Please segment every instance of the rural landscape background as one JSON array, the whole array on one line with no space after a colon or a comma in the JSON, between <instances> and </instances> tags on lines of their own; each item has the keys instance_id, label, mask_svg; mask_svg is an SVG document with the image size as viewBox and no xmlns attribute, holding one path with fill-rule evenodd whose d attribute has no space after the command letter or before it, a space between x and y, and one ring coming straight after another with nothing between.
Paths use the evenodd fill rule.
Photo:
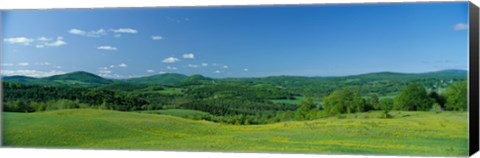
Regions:
<instances>
[{"instance_id":1,"label":"rural landscape background","mask_svg":"<svg viewBox=\"0 0 480 158\"><path fill-rule=\"evenodd\" d=\"M359 5L223 7L80 10L27 10L3 12L2 23L4 32L2 62L2 145L12 147L32 147L204 151L308 153L466 156L468 152L467 73L468 2L450 3L375 4Z\"/></svg>"}]
</instances>

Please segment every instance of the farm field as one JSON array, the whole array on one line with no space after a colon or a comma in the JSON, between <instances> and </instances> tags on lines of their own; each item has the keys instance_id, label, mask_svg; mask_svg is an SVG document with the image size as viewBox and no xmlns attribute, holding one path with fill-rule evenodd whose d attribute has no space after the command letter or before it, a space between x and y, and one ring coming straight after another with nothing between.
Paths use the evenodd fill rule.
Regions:
<instances>
[{"instance_id":1,"label":"farm field","mask_svg":"<svg viewBox=\"0 0 480 158\"><path fill-rule=\"evenodd\" d=\"M437 114L433 112L414 112L392 111L393 119L379 119L380 111L344 115L344 118L332 117L308 121L294 121L260 125L237 125L219 124L201 120L197 121L168 115L88 109L69 109L30 113L17 113L3 112L3 145L10 147L39 147L62 148L126 149L159 150L212 151L248 152L312 153L331 154L376 154L421 155L464 156L468 151L468 133L467 112L442 112Z\"/></svg>"}]
</instances>

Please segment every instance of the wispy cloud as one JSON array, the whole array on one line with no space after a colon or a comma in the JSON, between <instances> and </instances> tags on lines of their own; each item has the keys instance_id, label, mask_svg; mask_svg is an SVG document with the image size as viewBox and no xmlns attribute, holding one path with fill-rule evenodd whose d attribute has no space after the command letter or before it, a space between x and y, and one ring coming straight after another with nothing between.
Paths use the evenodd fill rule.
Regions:
<instances>
[{"instance_id":1,"label":"wispy cloud","mask_svg":"<svg viewBox=\"0 0 480 158\"><path fill-rule=\"evenodd\" d=\"M127 67L127 64L121 63L123 64L119 64L118 67L122 67L123 68Z\"/></svg>"},{"instance_id":2,"label":"wispy cloud","mask_svg":"<svg viewBox=\"0 0 480 158\"><path fill-rule=\"evenodd\" d=\"M188 67L195 68L199 67L199 65L192 64L188 64Z\"/></svg>"},{"instance_id":3,"label":"wispy cloud","mask_svg":"<svg viewBox=\"0 0 480 158\"><path fill-rule=\"evenodd\" d=\"M49 41L53 40L53 39L45 37L44 38L43 36L36 39L39 41Z\"/></svg>"},{"instance_id":4,"label":"wispy cloud","mask_svg":"<svg viewBox=\"0 0 480 158\"><path fill-rule=\"evenodd\" d=\"M468 24L464 23L459 23L455 24L453 28L455 31L466 30L469 28Z\"/></svg>"},{"instance_id":5,"label":"wispy cloud","mask_svg":"<svg viewBox=\"0 0 480 158\"><path fill-rule=\"evenodd\" d=\"M100 76L107 76L113 72L106 67L100 67L97 72Z\"/></svg>"},{"instance_id":6,"label":"wispy cloud","mask_svg":"<svg viewBox=\"0 0 480 158\"><path fill-rule=\"evenodd\" d=\"M167 66L166 68L169 70L177 70L177 68L175 67Z\"/></svg>"},{"instance_id":7,"label":"wispy cloud","mask_svg":"<svg viewBox=\"0 0 480 158\"><path fill-rule=\"evenodd\" d=\"M181 61L177 58L173 57L167 57L169 58L164 58L166 59L162 60L162 62L167 63L173 63L179 61Z\"/></svg>"},{"instance_id":8,"label":"wispy cloud","mask_svg":"<svg viewBox=\"0 0 480 158\"><path fill-rule=\"evenodd\" d=\"M107 66L109 67L103 67L108 69L109 68L119 68L117 67L124 68L128 66L128 65L124 63L120 63L122 64L113 65Z\"/></svg>"},{"instance_id":9,"label":"wispy cloud","mask_svg":"<svg viewBox=\"0 0 480 158\"><path fill-rule=\"evenodd\" d=\"M113 70L109 69L109 67L99 67L97 71L97 75L102 76L100 77L111 78L123 78L126 77L118 74L115 74Z\"/></svg>"},{"instance_id":10,"label":"wispy cloud","mask_svg":"<svg viewBox=\"0 0 480 158\"><path fill-rule=\"evenodd\" d=\"M217 71L212 72L218 74L222 72L219 70L215 70Z\"/></svg>"},{"instance_id":11,"label":"wispy cloud","mask_svg":"<svg viewBox=\"0 0 480 158\"><path fill-rule=\"evenodd\" d=\"M248 71L250 70L246 68L244 69L242 70L244 71Z\"/></svg>"},{"instance_id":12,"label":"wispy cloud","mask_svg":"<svg viewBox=\"0 0 480 158\"><path fill-rule=\"evenodd\" d=\"M228 65L224 65L222 66L224 69L228 69L229 68Z\"/></svg>"},{"instance_id":13,"label":"wispy cloud","mask_svg":"<svg viewBox=\"0 0 480 158\"><path fill-rule=\"evenodd\" d=\"M27 62L21 62L16 65L22 66L26 66L31 65Z\"/></svg>"},{"instance_id":14,"label":"wispy cloud","mask_svg":"<svg viewBox=\"0 0 480 158\"><path fill-rule=\"evenodd\" d=\"M14 66L14 64L10 63L2 63L1 66Z\"/></svg>"},{"instance_id":15,"label":"wispy cloud","mask_svg":"<svg viewBox=\"0 0 480 158\"><path fill-rule=\"evenodd\" d=\"M36 45L34 46L37 48L54 47L59 47L67 44L63 39L63 37L59 36L58 36L55 41L53 41L51 40L53 40L54 39L43 37L41 37L37 39L38 41ZM51 41L52 41L51 43L50 41Z\"/></svg>"},{"instance_id":16,"label":"wispy cloud","mask_svg":"<svg viewBox=\"0 0 480 158\"><path fill-rule=\"evenodd\" d=\"M63 74L66 72L53 70L48 71L30 70L4 70L0 72L2 75L11 76L19 75L23 76L36 77L44 77L61 74Z\"/></svg>"},{"instance_id":17,"label":"wispy cloud","mask_svg":"<svg viewBox=\"0 0 480 158\"><path fill-rule=\"evenodd\" d=\"M149 69L145 71L149 72L147 73L154 73L155 71L156 70Z\"/></svg>"},{"instance_id":18,"label":"wispy cloud","mask_svg":"<svg viewBox=\"0 0 480 158\"><path fill-rule=\"evenodd\" d=\"M111 31L115 33L125 33L134 34L138 33L138 31L134 29L130 28L119 28L117 29L109 29L109 31Z\"/></svg>"},{"instance_id":19,"label":"wispy cloud","mask_svg":"<svg viewBox=\"0 0 480 158\"><path fill-rule=\"evenodd\" d=\"M208 63L201 63L201 66L206 67L208 66Z\"/></svg>"},{"instance_id":20,"label":"wispy cloud","mask_svg":"<svg viewBox=\"0 0 480 158\"><path fill-rule=\"evenodd\" d=\"M161 36L156 35L151 37L153 41L154 40L161 40L164 38Z\"/></svg>"},{"instance_id":21,"label":"wispy cloud","mask_svg":"<svg viewBox=\"0 0 480 158\"><path fill-rule=\"evenodd\" d=\"M102 50L112 51L116 51L117 49L117 48L112 46L104 45L105 46L101 46L97 47L97 49Z\"/></svg>"},{"instance_id":22,"label":"wispy cloud","mask_svg":"<svg viewBox=\"0 0 480 158\"><path fill-rule=\"evenodd\" d=\"M58 38L54 41L49 43L45 43L45 46L50 47L57 47L68 44L63 40L63 37L56 37Z\"/></svg>"},{"instance_id":23,"label":"wispy cloud","mask_svg":"<svg viewBox=\"0 0 480 158\"><path fill-rule=\"evenodd\" d=\"M36 62L35 65L48 66L52 64L49 62Z\"/></svg>"},{"instance_id":24,"label":"wispy cloud","mask_svg":"<svg viewBox=\"0 0 480 158\"><path fill-rule=\"evenodd\" d=\"M83 36L90 37L99 37L107 35L106 31L103 29L88 31L83 30L74 28L68 31L70 34Z\"/></svg>"},{"instance_id":25,"label":"wispy cloud","mask_svg":"<svg viewBox=\"0 0 480 158\"><path fill-rule=\"evenodd\" d=\"M183 54L183 58L188 59L194 59L194 57L195 57L193 53L188 53L190 54Z\"/></svg>"},{"instance_id":26,"label":"wispy cloud","mask_svg":"<svg viewBox=\"0 0 480 158\"><path fill-rule=\"evenodd\" d=\"M12 44L19 44L28 45L33 42L34 42L34 39L25 37L13 37L11 38L6 38L5 37L4 42Z\"/></svg>"}]
</instances>

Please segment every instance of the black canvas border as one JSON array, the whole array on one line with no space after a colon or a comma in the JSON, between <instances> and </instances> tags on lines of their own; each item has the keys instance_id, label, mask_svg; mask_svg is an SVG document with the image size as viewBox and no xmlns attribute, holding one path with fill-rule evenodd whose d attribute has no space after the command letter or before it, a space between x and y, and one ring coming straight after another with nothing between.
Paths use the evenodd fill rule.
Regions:
<instances>
[{"instance_id":1,"label":"black canvas border","mask_svg":"<svg viewBox=\"0 0 480 158\"><path fill-rule=\"evenodd\" d=\"M479 149L479 124L480 126L479 119L479 73L479 8L474 4L470 1L469 8L469 74L468 78L469 88L468 86L469 94L469 140L469 154L470 156L476 153Z\"/></svg>"}]
</instances>

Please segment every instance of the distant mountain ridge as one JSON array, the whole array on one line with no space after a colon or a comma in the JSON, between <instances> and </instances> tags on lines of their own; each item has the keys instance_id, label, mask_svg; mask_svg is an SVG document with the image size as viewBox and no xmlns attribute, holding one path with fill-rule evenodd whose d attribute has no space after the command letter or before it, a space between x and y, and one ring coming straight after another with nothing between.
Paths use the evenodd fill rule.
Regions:
<instances>
[{"instance_id":1,"label":"distant mountain ridge","mask_svg":"<svg viewBox=\"0 0 480 158\"><path fill-rule=\"evenodd\" d=\"M181 74L175 73L166 73L162 74L149 76L144 77L134 78L123 80L125 82L139 84L164 84L171 85L179 83L188 77L189 76Z\"/></svg>"},{"instance_id":2,"label":"distant mountain ridge","mask_svg":"<svg viewBox=\"0 0 480 158\"><path fill-rule=\"evenodd\" d=\"M75 71L77 72L73 72L59 75L55 75L47 77L41 78L37 78L22 76L11 76L3 77L3 80L9 82L13 82L25 84L30 85L30 84L53 85L68 85L89 86L107 84L113 83L115 81L101 77L94 74L82 71Z\"/></svg>"},{"instance_id":3,"label":"distant mountain ridge","mask_svg":"<svg viewBox=\"0 0 480 158\"><path fill-rule=\"evenodd\" d=\"M135 78L116 80L118 79L107 79L91 73L83 71L79 71L58 75L41 78L36 78L24 76L2 76L3 81L27 84L54 85L66 85L89 86L95 86L109 84L116 82L122 82L132 84L142 84L146 85L151 84L162 84L166 85L187 84L197 84L219 82L256 83L264 83L277 85L286 83L290 84L294 84L297 82L305 82L309 83L347 81L359 80L363 81L384 80L414 80L432 78L445 80L452 79L467 79L468 70L443 70L442 71L419 73L408 73L386 72L379 72L345 76L321 77L291 76L282 75L282 76L257 77L245 78L211 78L200 75L192 75L188 76L183 74L173 73L168 73L156 75Z\"/></svg>"}]
</instances>

